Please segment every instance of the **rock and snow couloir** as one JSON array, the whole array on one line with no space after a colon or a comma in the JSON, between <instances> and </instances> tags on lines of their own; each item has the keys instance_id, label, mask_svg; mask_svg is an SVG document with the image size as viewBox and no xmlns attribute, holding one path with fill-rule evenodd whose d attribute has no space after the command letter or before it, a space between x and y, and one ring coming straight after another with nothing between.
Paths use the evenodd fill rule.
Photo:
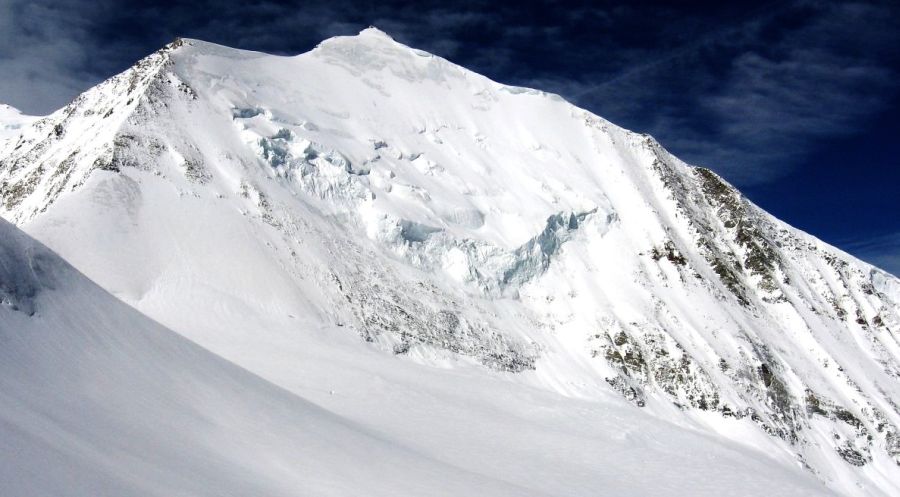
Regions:
<instances>
[{"instance_id":1,"label":"rock and snow couloir","mask_svg":"<svg viewBox=\"0 0 900 497\"><path fill-rule=\"evenodd\" d=\"M195 40L178 40L5 140L0 136L0 214L54 250L109 293L198 345L325 409L467 471L478 472L546 494L580 495L557 480L535 483L504 464L553 460L563 469L566 452L539 455L513 443L506 463L470 456L490 446L486 419L457 443L446 424L425 421L452 396L478 397L486 418L519 412L536 426L533 436L559 450L578 430L553 438L567 416L596 424L597 433L622 435L615 447L658 455L636 426L660 433L703 433L757 464L791 467L770 480L790 485L816 477L834 492L850 495L891 495L900 492L900 341L900 280L772 218L711 171L685 165L648 136L628 132L551 94L499 84L432 55L403 46L373 28L354 37L330 38L308 53L288 58L232 49ZM571 442L597 459L570 463L571 480L616 490L615 474L634 475L640 457L618 457ZM352 384L320 354L331 354L339 364L365 361ZM518 406L489 407L485 399L506 388ZM315 394L330 381L356 394L352 399ZM678 489L692 488L681 473L662 471ZM711 453L686 454L687 465L706 460ZM630 408L641 421L620 426ZM458 393L451 378L477 393ZM559 398L558 410L548 408L546 398ZM410 393L411 398L395 395L389 385ZM547 420L531 410L549 409ZM752 472L737 469L738 481ZM654 487L635 486L635 495Z\"/></svg>"}]
</instances>

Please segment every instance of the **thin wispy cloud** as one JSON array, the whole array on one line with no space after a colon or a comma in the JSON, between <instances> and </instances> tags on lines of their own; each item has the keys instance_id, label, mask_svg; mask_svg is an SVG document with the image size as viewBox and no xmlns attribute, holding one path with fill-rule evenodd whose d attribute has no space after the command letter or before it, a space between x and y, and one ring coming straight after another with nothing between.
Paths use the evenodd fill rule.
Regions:
<instances>
[{"instance_id":1,"label":"thin wispy cloud","mask_svg":"<svg viewBox=\"0 0 900 497\"><path fill-rule=\"evenodd\" d=\"M798 161L822 140L853 132L897 94L897 73L890 63L896 61L896 46L900 46L900 32L890 30L889 22L895 12L890 7L862 4L809 5L784 3L775 10L763 10L758 18L749 19L640 62L595 85L584 79L575 84L561 81L560 92L588 107L601 109L601 114L621 121L637 123L639 128L654 135L684 159L719 170L736 183L746 185L776 180L792 171ZM793 22L784 28L786 18Z\"/></svg>"},{"instance_id":2,"label":"thin wispy cloud","mask_svg":"<svg viewBox=\"0 0 900 497\"><path fill-rule=\"evenodd\" d=\"M863 239L849 239L839 242L840 246L845 250L887 271L896 276L900 277L900 232L899 232Z\"/></svg>"},{"instance_id":3,"label":"thin wispy cloud","mask_svg":"<svg viewBox=\"0 0 900 497\"><path fill-rule=\"evenodd\" d=\"M84 90L84 68L87 54L83 48L86 42L88 27L85 22L78 19L67 20L64 12L49 5L38 3L11 2L5 0L0 2L0 90L0 100L41 113L47 112L59 106L59 103Z\"/></svg>"}]
</instances>

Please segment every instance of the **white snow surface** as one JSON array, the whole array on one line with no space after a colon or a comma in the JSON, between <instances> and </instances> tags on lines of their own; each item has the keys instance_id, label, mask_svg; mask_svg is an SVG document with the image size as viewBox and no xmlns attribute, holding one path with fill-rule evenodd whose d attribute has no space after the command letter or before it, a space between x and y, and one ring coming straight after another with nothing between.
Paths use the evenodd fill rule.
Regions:
<instances>
[{"instance_id":1,"label":"white snow surface","mask_svg":"<svg viewBox=\"0 0 900 497\"><path fill-rule=\"evenodd\" d=\"M72 264L83 276L10 226L4 225L0 317L3 435L7 494L248 495L443 495L898 495L900 483L900 281L769 216L712 173L680 162L647 136L628 132L551 94L499 84L370 29L352 37L330 38L308 53L289 58L238 50L195 40L178 40L0 143L0 214Z\"/></svg>"},{"instance_id":2,"label":"white snow surface","mask_svg":"<svg viewBox=\"0 0 900 497\"><path fill-rule=\"evenodd\" d=\"M22 128L25 127L38 119L38 117L25 115L15 108L6 104L0 103L0 142L16 136L21 133Z\"/></svg>"},{"instance_id":3,"label":"white snow surface","mask_svg":"<svg viewBox=\"0 0 900 497\"><path fill-rule=\"evenodd\" d=\"M596 495L598 490L615 495L719 495L722 488L735 488L735 495L822 495L824 488L796 469L782 468L756 452L665 423L624 405L592 403L563 398L469 369L449 373L377 354L358 341L321 330L309 330L300 337L270 337L269 343L284 339L293 359L292 393L242 369L170 331L104 291L42 245L0 219L0 340L0 390L4 402L0 403L0 493L5 496L70 495L510 495ZM355 412L360 421L349 420L338 411Z\"/></svg>"}]
</instances>

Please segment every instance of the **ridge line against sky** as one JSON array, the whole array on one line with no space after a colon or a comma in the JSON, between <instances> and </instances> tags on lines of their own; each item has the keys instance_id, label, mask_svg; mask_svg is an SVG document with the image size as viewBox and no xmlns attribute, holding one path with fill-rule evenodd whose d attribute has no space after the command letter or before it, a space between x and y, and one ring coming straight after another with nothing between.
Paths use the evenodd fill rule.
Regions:
<instances>
[{"instance_id":1,"label":"ridge line against sky","mask_svg":"<svg viewBox=\"0 0 900 497\"><path fill-rule=\"evenodd\" d=\"M341 0L328 3L290 2L131 2L71 0L51 1L0 0L0 100L30 113L46 113L60 107L87 88L120 71L177 36L197 38L229 46L281 54L303 53L330 36L353 34L369 25L376 25L399 42L434 53L498 81L551 91L628 129L650 133L679 158L718 171L762 207L787 222L900 275L900 218L895 200L900 182L900 98L900 7L894 2L816 2L800 0L754 4L692 2L679 7L663 3L567 2L420 2L413 7L403 2L360 2Z\"/></svg>"}]
</instances>

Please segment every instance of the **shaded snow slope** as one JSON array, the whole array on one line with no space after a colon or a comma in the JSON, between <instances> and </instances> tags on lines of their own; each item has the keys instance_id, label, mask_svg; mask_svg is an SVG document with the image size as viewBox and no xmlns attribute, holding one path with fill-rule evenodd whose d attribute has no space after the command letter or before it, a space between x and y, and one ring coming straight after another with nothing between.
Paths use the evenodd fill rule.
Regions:
<instances>
[{"instance_id":1,"label":"shaded snow slope","mask_svg":"<svg viewBox=\"0 0 900 497\"><path fill-rule=\"evenodd\" d=\"M503 495L529 495L529 491L443 464L404 448L293 395L213 355L138 313L84 278L54 254L2 220L0 228L0 339L0 396L1 494L6 495L294 495L305 493L320 495L454 495L480 493Z\"/></svg>"},{"instance_id":2,"label":"shaded snow slope","mask_svg":"<svg viewBox=\"0 0 900 497\"><path fill-rule=\"evenodd\" d=\"M61 254L109 292L183 336L294 393L310 388L303 378L320 374L296 361L323 343L338 339L332 355L354 346L370 351L384 375L422 366L435 383L469 374L598 408L626 401L639 413L762 451L783 466L802 467L835 490L850 495L894 495L900 492L900 341L900 281L774 219L709 170L684 165L648 136L628 132L551 94L498 84L435 56L403 46L375 29L356 36L328 39L308 54L281 57L232 49L194 40L177 40L0 145L0 213ZM421 438L415 424L397 423L392 416L370 418L360 406L327 396L316 400L413 445Z\"/></svg>"},{"instance_id":3,"label":"shaded snow slope","mask_svg":"<svg viewBox=\"0 0 900 497\"><path fill-rule=\"evenodd\" d=\"M93 284L54 254L7 223L0 221L0 420L0 493L6 496L69 495L549 495L594 495L599 488L621 495L661 495L669 490L716 496L720 489L752 482L752 488L735 495L818 495L822 489L796 472L781 471L759 454L744 453L645 417L633 420L623 407L597 412L596 406L556 406L540 395L527 397L522 390L497 390L511 405L496 407L485 393L490 389L464 376L452 383L472 409L484 410L468 429L491 429L478 440L456 444L443 438L435 422L410 418L414 411L399 414L425 431L419 443L436 452L437 458L410 448L297 397L216 356L155 323ZM468 454L473 460L494 461L470 472L438 459L460 459L439 446L428 447L429 438L458 450L467 446L490 452ZM594 421L581 428L568 422L571 418L615 420L629 433L627 442L614 431ZM411 374L393 386L425 398L440 382L421 388ZM629 468L613 467L611 459L626 458L633 444L649 444ZM453 401L445 391L431 407L435 414L453 409ZM375 363L363 352L347 366L362 369ZM545 473L538 482L516 472L519 466ZM640 472L657 467L653 481L640 480ZM592 459L590 464L569 458L574 450ZM529 430L528 445L512 428ZM695 453L686 459L675 452L675 446ZM703 471L703 482L684 477ZM507 440L511 445L503 449L489 447ZM528 409L543 409L542 415L529 414ZM502 481L512 475L519 484ZM339 396L357 392L341 389Z\"/></svg>"}]
</instances>

